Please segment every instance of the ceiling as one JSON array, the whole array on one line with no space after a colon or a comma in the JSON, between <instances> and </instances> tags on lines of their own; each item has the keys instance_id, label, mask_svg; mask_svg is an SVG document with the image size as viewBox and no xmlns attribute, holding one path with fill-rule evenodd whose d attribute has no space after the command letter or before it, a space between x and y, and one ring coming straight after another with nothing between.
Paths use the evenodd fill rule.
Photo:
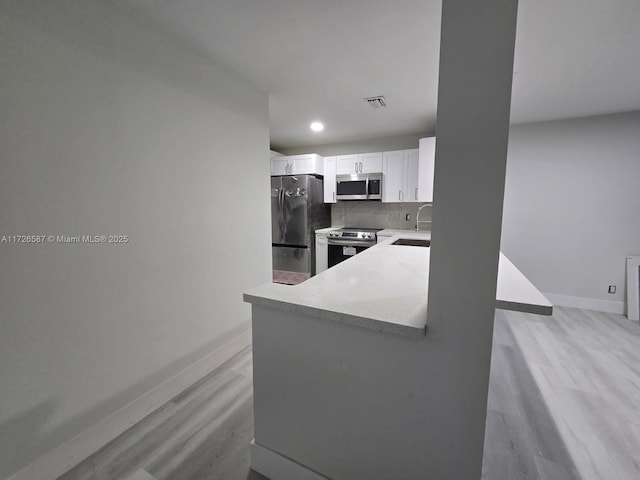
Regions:
<instances>
[{"instance_id":1,"label":"ceiling","mask_svg":"<svg viewBox=\"0 0 640 480\"><path fill-rule=\"evenodd\" d=\"M243 77L269 95L271 147L276 150L311 145L356 141L385 136L435 133L441 0L113 0L132 13L152 23L172 37ZM512 124L635 110L640 110L640 0L520 0L519 5L511 114ZM362 99L384 94L388 107L374 109ZM313 133L308 127L312 120L322 120L327 128L321 133Z\"/></svg>"}]
</instances>

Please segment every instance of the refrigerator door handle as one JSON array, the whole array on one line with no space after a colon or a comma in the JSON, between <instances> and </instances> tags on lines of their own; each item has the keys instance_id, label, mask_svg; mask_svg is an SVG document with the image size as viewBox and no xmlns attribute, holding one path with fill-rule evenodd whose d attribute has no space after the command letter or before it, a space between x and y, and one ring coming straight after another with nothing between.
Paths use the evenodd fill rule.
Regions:
<instances>
[{"instance_id":1,"label":"refrigerator door handle","mask_svg":"<svg viewBox=\"0 0 640 480\"><path fill-rule=\"evenodd\" d=\"M284 208L284 188L282 185L279 194L279 213L280 219L279 217L280 234L281 238L284 238L285 221Z\"/></svg>"}]
</instances>

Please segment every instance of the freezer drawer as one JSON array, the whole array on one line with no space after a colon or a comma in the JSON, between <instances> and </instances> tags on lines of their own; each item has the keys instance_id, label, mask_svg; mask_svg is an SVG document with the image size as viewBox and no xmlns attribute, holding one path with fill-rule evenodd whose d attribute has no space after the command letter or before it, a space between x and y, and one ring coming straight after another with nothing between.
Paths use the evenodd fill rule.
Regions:
<instances>
[{"instance_id":1,"label":"freezer drawer","mask_svg":"<svg viewBox=\"0 0 640 480\"><path fill-rule=\"evenodd\" d=\"M312 249L308 248L289 247L281 246L272 246L273 270L273 281L277 283L296 284L301 282L311 277L312 271Z\"/></svg>"}]
</instances>

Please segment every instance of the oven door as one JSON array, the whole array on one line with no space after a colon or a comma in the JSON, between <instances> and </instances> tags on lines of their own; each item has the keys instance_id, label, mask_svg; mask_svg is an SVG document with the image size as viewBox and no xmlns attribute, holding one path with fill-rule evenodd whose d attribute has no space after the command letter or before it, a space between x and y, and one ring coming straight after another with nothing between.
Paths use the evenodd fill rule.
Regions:
<instances>
[{"instance_id":1,"label":"oven door","mask_svg":"<svg viewBox=\"0 0 640 480\"><path fill-rule=\"evenodd\" d=\"M332 267L343 261L348 259L372 246L369 242L361 242L349 240L350 241L343 241L336 239L332 240L328 240L328 244L327 248L328 252L328 268Z\"/></svg>"}]
</instances>

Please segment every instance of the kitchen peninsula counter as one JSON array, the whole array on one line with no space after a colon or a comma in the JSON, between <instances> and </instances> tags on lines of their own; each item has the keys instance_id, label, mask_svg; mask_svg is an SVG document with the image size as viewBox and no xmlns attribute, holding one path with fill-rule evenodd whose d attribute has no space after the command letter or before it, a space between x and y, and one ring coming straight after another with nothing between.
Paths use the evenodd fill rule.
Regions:
<instances>
[{"instance_id":1,"label":"kitchen peninsula counter","mask_svg":"<svg viewBox=\"0 0 640 480\"><path fill-rule=\"evenodd\" d=\"M427 303L430 248L413 246L391 245L399 238L430 239L430 232L414 232L396 235L298 285L292 286L270 283L250 290L244 294L244 300L250 303L317 318L410 337L420 337L426 335ZM552 305L501 252L500 254L496 301L496 308L551 316Z\"/></svg>"}]
</instances>

